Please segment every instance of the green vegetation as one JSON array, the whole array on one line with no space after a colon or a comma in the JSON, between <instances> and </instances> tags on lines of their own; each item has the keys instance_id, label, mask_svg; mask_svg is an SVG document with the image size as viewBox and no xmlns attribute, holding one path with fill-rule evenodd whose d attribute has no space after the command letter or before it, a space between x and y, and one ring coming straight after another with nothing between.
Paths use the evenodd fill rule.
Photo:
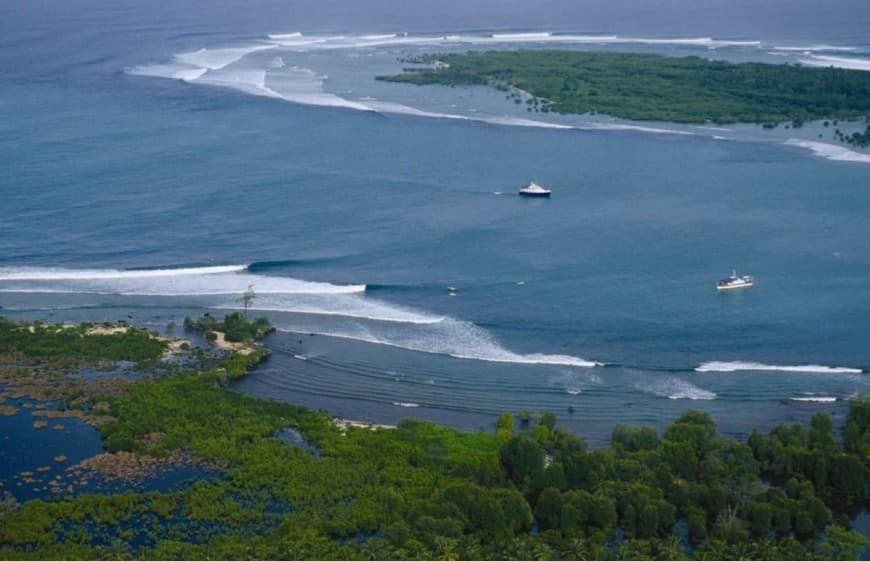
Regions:
<instances>
[{"instance_id":1,"label":"green vegetation","mask_svg":"<svg viewBox=\"0 0 870 561\"><path fill-rule=\"evenodd\" d=\"M67 363L85 362L96 363L103 361L120 361L146 362L158 359L166 349L166 344L145 330L130 328L116 332L98 333L99 326L85 323L76 326L64 325L19 324L0 317L0 353L17 353L31 360L61 360Z\"/></svg>"},{"instance_id":2,"label":"green vegetation","mask_svg":"<svg viewBox=\"0 0 870 561\"><path fill-rule=\"evenodd\" d=\"M227 342L251 342L260 340L273 330L268 318L262 317L250 322L245 315L240 313L232 313L225 316L223 322L219 321L213 316L207 313L195 321L188 316L184 321L184 328L202 333L207 339L209 333L218 332L224 333Z\"/></svg>"},{"instance_id":3,"label":"green vegetation","mask_svg":"<svg viewBox=\"0 0 870 561\"><path fill-rule=\"evenodd\" d=\"M377 77L382 80L415 84L470 85L491 85L506 91L515 88L532 94L527 101L529 111L569 113L601 113L632 120L654 120L691 123L775 123L791 121L798 125L805 121L829 118L850 119L870 116L870 73L856 70L802 67L794 65L713 61L697 57L671 57L649 54L582 52L561 50L531 51L476 52L424 56L414 61L435 66L406 68L401 75ZM508 95L520 104L523 98L515 93Z\"/></svg>"},{"instance_id":4,"label":"green vegetation","mask_svg":"<svg viewBox=\"0 0 870 561\"><path fill-rule=\"evenodd\" d=\"M866 147L870 146L870 126L869 124L863 133L855 132L850 135L844 135L838 128L835 132L835 137L839 140L858 147Z\"/></svg>"},{"instance_id":5,"label":"green vegetation","mask_svg":"<svg viewBox=\"0 0 870 561\"><path fill-rule=\"evenodd\" d=\"M503 414L497 419L495 433L466 433L414 420L403 420L396 429L345 428L333 423L326 412L247 397L224 388L228 361L202 372L173 374L137 381L125 394L107 398L115 421L101 427L107 449L162 457L182 449L223 468L220 476L202 480L185 489L161 493L88 494L56 501L3 504L0 510L0 558L11 560L145 559L166 560L393 560L442 561L680 560L689 558L687 545L694 547L694 558L708 560L855 560L866 540L847 529L849 516L866 507L870 469L870 399L854 399L840 440L829 415L820 413L807 425L780 425L767 434L753 433L747 444L722 436L706 413L687 412L660 434L648 427L616 427L610 447L589 450L581 439L558 429L555 415ZM289 427L305 437L313 450L285 443L278 434Z\"/></svg>"}]
</instances>

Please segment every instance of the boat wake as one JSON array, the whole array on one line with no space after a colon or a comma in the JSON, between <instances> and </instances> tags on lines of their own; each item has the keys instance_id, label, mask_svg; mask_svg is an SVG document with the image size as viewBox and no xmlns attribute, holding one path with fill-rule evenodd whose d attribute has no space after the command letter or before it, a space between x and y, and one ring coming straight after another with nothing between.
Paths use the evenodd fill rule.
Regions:
<instances>
[{"instance_id":1,"label":"boat wake","mask_svg":"<svg viewBox=\"0 0 870 561\"><path fill-rule=\"evenodd\" d=\"M784 365L772 365L754 362L728 361L714 361L710 362L706 362L695 368L695 372L735 372L758 371L770 371L804 373L841 374L861 374L862 370L857 368L825 366L821 365L798 365L794 366Z\"/></svg>"}]
</instances>

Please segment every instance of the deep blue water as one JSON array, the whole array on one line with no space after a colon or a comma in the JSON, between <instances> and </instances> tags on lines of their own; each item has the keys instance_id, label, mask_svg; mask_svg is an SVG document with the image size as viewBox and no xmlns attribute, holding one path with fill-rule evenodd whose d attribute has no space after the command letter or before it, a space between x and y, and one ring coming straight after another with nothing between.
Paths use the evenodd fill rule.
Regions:
<instances>
[{"instance_id":1,"label":"deep blue water","mask_svg":"<svg viewBox=\"0 0 870 561\"><path fill-rule=\"evenodd\" d=\"M503 3L418 5L286 3L156 6L131 2L0 4L0 170L0 304L10 316L161 322L214 308L233 308L249 283L258 294L255 304L282 330L269 341L277 355L238 388L378 422L412 414L467 428L485 427L502 410L556 411L562 423L595 442L603 442L616 422L664 424L688 408L706 409L732 434L829 410L843 416L847 398L867 389L870 364L870 164L828 160L783 139L816 140L815 131L764 133L737 126L726 132L652 124L692 135L589 129L588 123L566 120L573 130L492 124L530 118L496 93L478 89L424 89L373 82L374 74L402 67L396 57L427 50L421 43L317 49L283 47L250 54L204 74L233 88L154 77L226 63L226 49L263 44L267 34L300 31L312 39L340 35L352 43L368 34L403 32L481 37L504 29L614 35L625 38L705 38L761 42L745 46L638 42L583 46L765 60L834 56L866 60L870 51L867 3L843 1L821 7L809 2L735 3L674 3L657 10L610 2L571 5ZM757 276L757 286L740 294L717 294L712 285L734 268ZM555 189L552 201L522 200L515 188L532 179ZM263 86L287 97L316 95L316 106L266 96L256 81L265 69L272 69ZM348 101L381 108L373 112L323 106ZM849 51L789 51L794 45L846 47ZM409 116L413 111L459 115L449 120ZM116 272L141 269L177 269L172 272ZM837 402L793 401L823 397ZM710 361L714 371L694 371Z\"/></svg>"}]
</instances>

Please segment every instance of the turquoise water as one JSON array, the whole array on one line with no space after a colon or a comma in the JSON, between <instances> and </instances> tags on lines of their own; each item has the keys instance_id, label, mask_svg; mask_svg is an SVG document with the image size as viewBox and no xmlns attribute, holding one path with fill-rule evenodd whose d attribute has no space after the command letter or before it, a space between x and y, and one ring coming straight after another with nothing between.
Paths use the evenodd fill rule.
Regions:
<instances>
[{"instance_id":1,"label":"turquoise water","mask_svg":"<svg viewBox=\"0 0 870 561\"><path fill-rule=\"evenodd\" d=\"M15 24L0 53L0 196L0 305L8 316L62 319L134 319L152 326L205 310L234 308L248 284L258 293L255 304L280 330L269 342L277 354L238 389L385 423L410 414L468 428L487 427L502 410L555 411L560 422L595 442L603 442L616 422L663 424L688 408L706 409L732 434L828 410L842 416L849 397L868 389L870 286L870 169L865 154L834 152L815 129L766 133L746 126L719 130L645 123L656 131L620 130L624 123L601 119L549 119L517 109L498 92L473 89L419 88L374 82L373 75L402 67L395 58L438 48L456 49L546 45L567 34L598 37L557 42L559 48L639 50L746 60L849 58L854 65L870 58L870 37L858 23L863 5L843 2L816 15L800 7L801 25L781 30L771 19L735 17L717 30L706 17L689 18L679 30L666 21L619 27L619 6L590 20L568 15L485 23L486 10L460 24L458 11L412 26L414 16L333 17L310 5L213 14L197 3L171 9L97 4L87 12L50 14L6 6L2 15ZM757 286L740 294L716 294L714 283L733 269L757 276ZM521 200L514 191L532 179L555 190L551 201ZM547 30L555 35L494 40L491 29ZM303 35L269 41L268 34L302 31Z\"/></svg>"}]
</instances>

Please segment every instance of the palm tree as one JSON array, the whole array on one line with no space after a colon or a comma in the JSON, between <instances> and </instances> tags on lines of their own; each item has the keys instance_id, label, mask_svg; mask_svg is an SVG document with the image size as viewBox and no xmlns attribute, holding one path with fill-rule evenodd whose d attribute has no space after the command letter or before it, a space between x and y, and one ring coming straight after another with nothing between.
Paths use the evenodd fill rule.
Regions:
<instances>
[{"instance_id":1,"label":"palm tree","mask_svg":"<svg viewBox=\"0 0 870 561\"><path fill-rule=\"evenodd\" d=\"M591 561L591 558L588 547L584 539L575 537L569 541L566 548L562 553L563 556L566 561Z\"/></svg>"},{"instance_id":2,"label":"palm tree","mask_svg":"<svg viewBox=\"0 0 870 561\"><path fill-rule=\"evenodd\" d=\"M684 554L682 545L676 536L670 536L670 538L661 543L660 558L663 561L677 561L684 558Z\"/></svg>"},{"instance_id":3,"label":"palm tree","mask_svg":"<svg viewBox=\"0 0 870 561\"><path fill-rule=\"evenodd\" d=\"M439 536L435 541L435 545L438 552L437 561L459 561L460 557L456 551L456 540Z\"/></svg>"},{"instance_id":4,"label":"palm tree","mask_svg":"<svg viewBox=\"0 0 870 561\"><path fill-rule=\"evenodd\" d=\"M241 298L244 308L243 315L247 320L247 312L249 308L256 296L256 295L253 289L253 285L249 285L247 290L243 294Z\"/></svg>"}]
</instances>

